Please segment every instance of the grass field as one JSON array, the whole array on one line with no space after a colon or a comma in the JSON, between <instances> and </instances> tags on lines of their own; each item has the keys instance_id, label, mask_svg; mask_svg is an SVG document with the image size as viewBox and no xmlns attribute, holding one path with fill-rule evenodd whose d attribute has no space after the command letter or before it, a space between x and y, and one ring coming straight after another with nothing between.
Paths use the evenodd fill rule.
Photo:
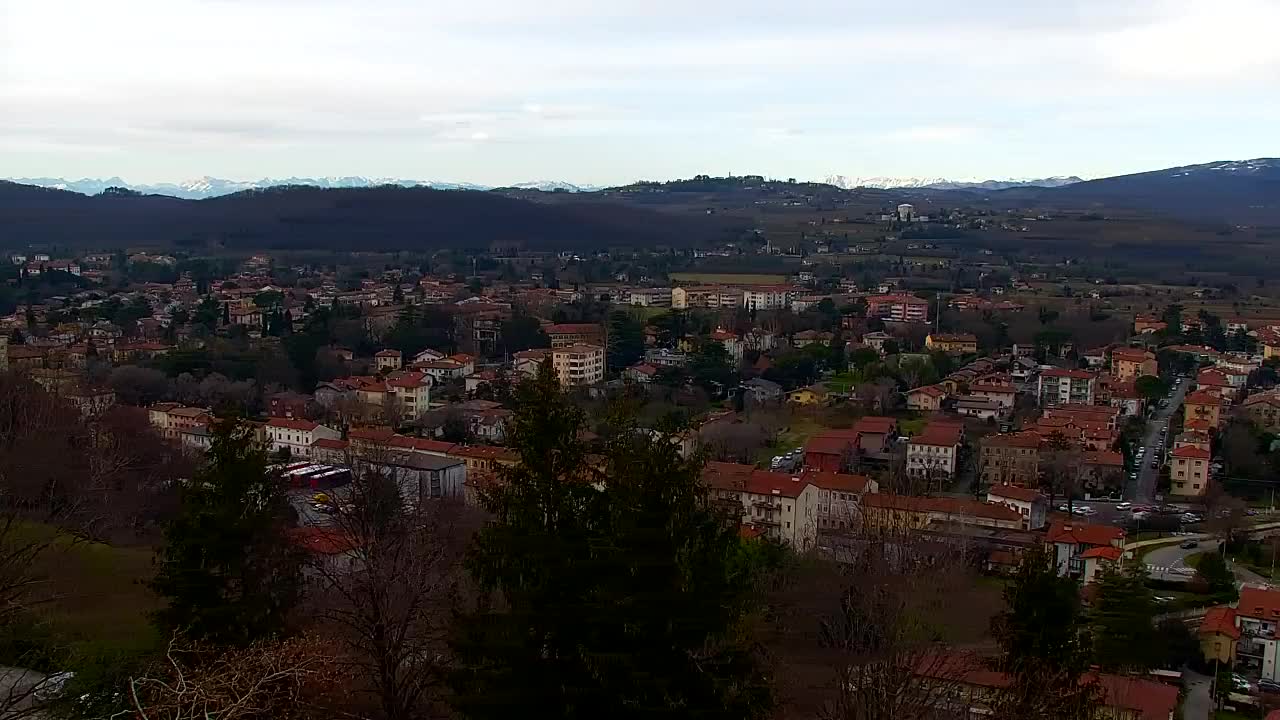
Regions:
<instances>
[{"instance_id":1,"label":"grass field","mask_svg":"<svg viewBox=\"0 0 1280 720\"><path fill-rule=\"evenodd\" d=\"M827 428L816 420L808 417L792 417L788 430L779 434L771 444L761 449L757 456L757 462L767 467L772 457L779 454L784 454L798 447L803 447L809 438L815 434Z\"/></svg>"},{"instance_id":2,"label":"grass field","mask_svg":"<svg viewBox=\"0 0 1280 720\"><path fill-rule=\"evenodd\" d=\"M675 282L714 284L774 285L783 284L788 281L788 276L779 274L716 273L686 272L670 273L668 278Z\"/></svg>"}]
</instances>

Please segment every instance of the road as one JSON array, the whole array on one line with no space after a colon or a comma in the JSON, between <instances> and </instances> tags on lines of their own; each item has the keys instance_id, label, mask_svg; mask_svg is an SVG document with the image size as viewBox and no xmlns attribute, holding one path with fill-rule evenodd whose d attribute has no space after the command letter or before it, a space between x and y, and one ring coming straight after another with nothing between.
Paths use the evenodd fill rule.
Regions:
<instances>
[{"instance_id":1,"label":"road","mask_svg":"<svg viewBox=\"0 0 1280 720\"><path fill-rule=\"evenodd\" d=\"M1149 575L1152 579L1184 582L1194 575L1194 569L1186 564L1186 558L1193 554L1219 550L1220 539L1200 540L1194 548L1181 548L1179 544L1173 544L1167 547L1160 547L1147 553L1144 558Z\"/></svg>"},{"instance_id":2,"label":"road","mask_svg":"<svg viewBox=\"0 0 1280 720\"><path fill-rule=\"evenodd\" d=\"M1160 430L1166 426L1173 413L1179 411L1188 388L1191 383L1184 380L1176 389L1167 407L1157 407L1156 412L1148 422L1146 435L1143 442L1147 450L1140 467L1137 481L1129 484L1125 497L1131 501L1144 504L1152 502L1156 489L1159 472L1159 466L1153 469L1150 465L1160 441ZM1172 437L1167 441L1172 444ZM1161 457L1161 463L1165 458Z\"/></svg>"},{"instance_id":3,"label":"road","mask_svg":"<svg viewBox=\"0 0 1280 720\"><path fill-rule=\"evenodd\" d=\"M1210 693L1211 677L1193 672L1188 669L1184 669L1185 698L1183 702L1181 717L1185 720L1209 720L1213 706L1213 702Z\"/></svg>"}]
</instances>

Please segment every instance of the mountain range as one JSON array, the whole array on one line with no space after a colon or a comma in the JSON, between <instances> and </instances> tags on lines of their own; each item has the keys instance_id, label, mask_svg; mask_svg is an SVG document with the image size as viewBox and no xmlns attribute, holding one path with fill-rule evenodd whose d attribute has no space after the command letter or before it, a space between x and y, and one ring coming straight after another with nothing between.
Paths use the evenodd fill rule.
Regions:
<instances>
[{"instance_id":1,"label":"mountain range","mask_svg":"<svg viewBox=\"0 0 1280 720\"><path fill-rule=\"evenodd\" d=\"M423 187L444 190L491 190L493 186L456 182L391 178L375 178L362 176L265 178L254 181L239 181L205 176L196 179L174 183L132 184L119 177L112 177L104 179L86 178L75 180L45 177L33 178L10 178L11 182L74 192L86 195L96 195L111 187L123 188L145 195L162 195L186 199L202 199L223 196L243 191L288 186L305 186L321 188L362 188L386 186ZM524 190L575 192L589 192L600 188L592 186L581 186L558 180L543 180L515 184L507 187Z\"/></svg>"},{"instance_id":2,"label":"mountain range","mask_svg":"<svg viewBox=\"0 0 1280 720\"><path fill-rule=\"evenodd\" d=\"M854 177L842 175L832 175L825 178L822 182L844 189L866 188L892 190L899 189L966 190L970 189L993 191L1024 187L1060 187L1084 181L1076 176L1059 176L1043 178L1026 178L991 180L982 180L974 178L957 179L906 177Z\"/></svg>"}]
</instances>

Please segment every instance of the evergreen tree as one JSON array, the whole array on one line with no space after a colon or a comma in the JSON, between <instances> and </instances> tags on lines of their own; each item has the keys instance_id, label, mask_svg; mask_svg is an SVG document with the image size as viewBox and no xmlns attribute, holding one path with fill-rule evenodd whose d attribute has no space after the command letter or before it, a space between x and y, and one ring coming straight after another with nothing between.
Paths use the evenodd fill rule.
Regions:
<instances>
[{"instance_id":1,"label":"evergreen tree","mask_svg":"<svg viewBox=\"0 0 1280 720\"><path fill-rule=\"evenodd\" d=\"M229 309L231 304L227 303L222 306L222 310L223 308L222 321L223 325L230 325L231 322Z\"/></svg>"},{"instance_id":2,"label":"evergreen tree","mask_svg":"<svg viewBox=\"0 0 1280 720\"><path fill-rule=\"evenodd\" d=\"M623 311L616 311L609 314L606 356L607 367L612 370L619 371L633 365L644 356L644 332L642 324L628 313Z\"/></svg>"},{"instance_id":3,"label":"evergreen tree","mask_svg":"<svg viewBox=\"0 0 1280 720\"><path fill-rule=\"evenodd\" d=\"M993 632L1002 651L996 667L1011 677L1010 687L1001 696L994 716L1000 718L1040 718L1044 720L1084 720L1091 717L1097 698L1096 685L1081 682L1090 664L1088 632L1085 628L1077 584L1071 578L1060 576L1049 552L1040 546L1033 546L1024 552L1016 572L1003 593L1007 608L993 619Z\"/></svg>"},{"instance_id":4,"label":"evergreen tree","mask_svg":"<svg viewBox=\"0 0 1280 720\"><path fill-rule=\"evenodd\" d=\"M1098 594L1092 613L1095 661L1103 670L1130 672L1147 670L1159 664L1161 648L1154 624L1155 604L1152 593L1145 583L1147 578L1145 566L1140 560L1132 559L1119 566L1108 566L1103 568L1098 579Z\"/></svg>"},{"instance_id":5,"label":"evergreen tree","mask_svg":"<svg viewBox=\"0 0 1280 720\"><path fill-rule=\"evenodd\" d=\"M159 570L151 588L166 601L166 606L155 614L155 622L165 634L179 630L192 639L240 646L282 631L286 614L297 601L301 582L301 556L286 538L291 509L278 478L267 468L267 450L255 437L253 425L231 418L216 421L206 463L190 482L181 488L179 512L166 529Z\"/></svg>"},{"instance_id":6,"label":"evergreen tree","mask_svg":"<svg viewBox=\"0 0 1280 720\"><path fill-rule=\"evenodd\" d=\"M522 460L517 467L503 471L503 483L485 499L496 519L479 534L467 562L481 588L501 593L504 609L486 604L459 616L452 644L460 665L451 678L456 708L468 718L509 718L516 712L554 718L757 718L773 707L769 685L748 648L740 640L740 626L748 606L751 571L742 565L736 529L707 507L699 482L700 462L682 458L669 439L638 432L625 416L615 417L604 468L595 467L578 437L583 413L564 397L546 365L536 380L520 386L511 439Z\"/></svg>"},{"instance_id":7,"label":"evergreen tree","mask_svg":"<svg viewBox=\"0 0 1280 720\"><path fill-rule=\"evenodd\" d=\"M403 304L404 298L403 290L400 284L397 282L393 291L393 303L397 305Z\"/></svg>"},{"instance_id":8,"label":"evergreen tree","mask_svg":"<svg viewBox=\"0 0 1280 720\"><path fill-rule=\"evenodd\" d=\"M1219 552L1213 551L1200 555L1196 570L1197 578L1206 584L1216 603L1228 603L1235 602L1238 598L1238 591L1233 574L1226 564L1225 560Z\"/></svg>"}]
</instances>

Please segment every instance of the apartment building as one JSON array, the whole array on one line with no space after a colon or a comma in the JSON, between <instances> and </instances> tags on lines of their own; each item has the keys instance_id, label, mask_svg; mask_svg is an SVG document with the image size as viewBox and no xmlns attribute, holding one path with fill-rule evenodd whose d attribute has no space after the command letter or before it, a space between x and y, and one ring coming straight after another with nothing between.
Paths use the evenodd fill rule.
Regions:
<instances>
[{"instance_id":1,"label":"apartment building","mask_svg":"<svg viewBox=\"0 0 1280 720\"><path fill-rule=\"evenodd\" d=\"M1237 664L1244 672L1256 672L1264 679L1280 681L1280 665L1277 661L1277 632L1280 628L1280 591L1268 588L1246 586L1241 589L1235 610L1236 620L1241 635L1237 648Z\"/></svg>"},{"instance_id":2,"label":"apartment building","mask_svg":"<svg viewBox=\"0 0 1280 720\"><path fill-rule=\"evenodd\" d=\"M1034 530L1042 528L1046 523L1049 507L1048 499L1038 490L1010 485L994 485L988 490L987 501L992 503L1001 504L1019 513L1022 518L1022 530Z\"/></svg>"},{"instance_id":3,"label":"apartment building","mask_svg":"<svg viewBox=\"0 0 1280 720\"><path fill-rule=\"evenodd\" d=\"M745 288L743 292L742 304L748 310L782 310L789 309L797 294L794 288L783 286Z\"/></svg>"},{"instance_id":4,"label":"apartment building","mask_svg":"<svg viewBox=\"0 0 1280 720\"><path fill-rule=\"evenodd\" d=\"M1206 494L1209 483L1209 475L1210 451L1193 445L1185 445L1174 448L1170 454L1170 470L1171 492L1176 495L1189 496L1200 496Z\"/></svg>"},{"instance_id":5,"label":"apartment building","mask_svg":"<svg viewBox=\"0 0 1280 720\"><path fill-rule=\"evenodd\" d=\"M932 351L936 350L956 354L975 354L978 350L978 342L975 335L967 333L955 334L933 333L926 336L925 345L928 350Z\"/></svg>"},{"instance_id":6,"label":"apartment building","mask_svg":"<svg viewBox=\"0 0 1280 720\"><path fill-rule=\"evenodd\" d=\"M1042 371L1039 376L1038 390L1037 395L1042 406L1052 406L1066 404L1092 405L1095 399L1096 375L1083 370L1056 368L1050 368Z\"/></svg>"},{"instance_id":7,"label":"apartment building","mask_svg":"<svg viewBox=\"0 0 1280 720\"><path fill-rule=\"evenodd\" d=\"M559 323L546 326L544 330L550 339L552 348L559 348L579 344L604 345L605 339L605 331L602 325L594 323Z\"/></svg>"},{"instance_id":8,"label":"apartment building","mask_svg":"<svg viewBox=\"0 0 1280 720\"><path fill-rule=\"evenodd\" d=\"M1042 441L1040 436L1033 432L1023 432L987 436L981 440L980 446L979 467L983 481L990 485L1008 484L1023 487L1035 487L1039 480L1038 470L1039 450Z\"/></svg>"},{"instance_id":9,"label":"apartment building","mask_svg":"<svg viewBox=\"0 0 1280 720\"><path fill-rule=\"evenodd\" d=\"M818 526L819 487L796 475L759 470L752 466L718 462L709 462L703 474L703 480L710 490L711 499L718 506L735 515L740 515L742 525L773 539L784 542L801 551L812 548L816 542Z\"/></svg>"},{"instance_id":10,"label":"apartment building","mask_svg":"<svg viewBox=\"0 0 1280 720\"><path fill-rule=\"evenodd\" d=\"M1158 376L1158 365L1156 357L1153 353L1137 348L1129 348L1125 347L1113 350L1111 354L1111 374L1123 382L1131 381L1143 376Z\"/></svg>"},{"instance_id":11,"label":"apartment building","mask_svg":"<svg viewBox=\"0 0 1280 720\"><path fill-rule=\"evenodd\" d=\"M744 307L744 291L740 289L714 286L696 286L692 287L672 287L672 308L677 309L702 308L715 309Z\"/></svg>"},{"instance_id":12,"label":"apartment building","mask_svg":"<svg viewBox=\"0 0 1280 720\"><path fill-rule=\"evenodd\" d=\"M601 346L580 343L553 349L551 355L553 368L562 387L589 386L603 381L605 376L605 349Z\"/></svg>"},{"instance_id":13,"label":"apartment building","mask_svg":"<svg viewBox=\"0 0 1280 720\"><path fill-rule=\"evenodd\" d=\"M1184 426L1195 421L1201 421L1206 423L1212 428L1216 429L1221 427L1225 420L1226 413L1223 411L1227 403L1223 398L1209 391L1200 389L1184 397Z\"/></svg>"},{"instance_id":14,"label":"apartment building","mask_svg":"<svg viewBox=\"0 0 1280 720\"><path fill-rule=\"evenodd\" d=\"M183 431L196 427L208 426L213 414L206 408L188 407L175 403L158 403L148 407L148 414L151 425L155 428L162 437L172 440L179 440Z\"/></svg>"},{"instance_id":15,"label":"apartment building","mask_svg":"<svg viewBox=\"0 0 1280 720\"><path fill-rule=\"evenodd\" d=\"M866 299L867 305L866 316L892 322L910 322L927 323L929 319L929 305L928 301L909 294L887 294L870 296Z\"/></svg>"},{"instance_id":16,"label":"apartment building","mask_svg":"<svg viewBox=\"0 0 1280 720\"><path fill-rule=\"evenodd\" d=\"M913 477L935 479L949 479L956 473L961 444L961 425L934 423L927 426L920 434L909 439L906 448L906 473Z\"/></svg>"}]
</instances>

